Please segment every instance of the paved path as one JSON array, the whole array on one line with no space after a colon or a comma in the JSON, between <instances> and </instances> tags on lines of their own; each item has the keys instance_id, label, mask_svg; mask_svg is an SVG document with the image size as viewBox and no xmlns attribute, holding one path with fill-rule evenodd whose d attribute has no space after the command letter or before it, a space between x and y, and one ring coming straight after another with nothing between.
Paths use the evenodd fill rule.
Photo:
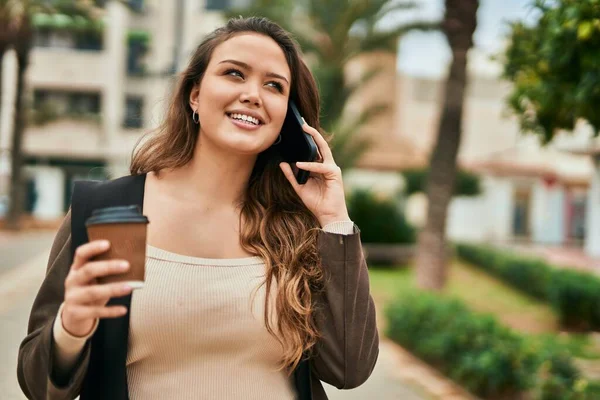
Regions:
<instances>
[{"instance_id":1,"label":"paved path","mask_svg":"<svg viewBox=\"0 0 600 400\"><path fill-rule=\"evenodd\" d=\"M18 348L26 333L28 318L34 298L43 279L49 246L47 250L36 256L30 256L28 261L0 274L0 394L0 398L8 400L25 399L18 385L16 377L16 364ZM4 251L0 256L0 261L4 261L5 255Z\"/></svg>"},{"instance_id":2,"label":"paved path","mask_svg":"<svg viewBox=\"0 0 600 400\"><path fill-rule=\"evenodd\" d=\"M384 341L380 346L380 354L375 368L372 375L366 383L355 389L342 391L330 385L324 385L329 398L329 400L364 400L368 399L379 400L397 399L402 400L424 400L429 398L417 392L415 387L408 386L406 382L400 380L395 372L399 368L403 368L398 363L393 351L388 343Z\"/></svg>"},{"instance_id":3,"label":"paved path","mask_svg":"<svg viewBox=\"0 0 600 400\"><path fill-rule=\"evenodd\" d=\"M4 265L4 270L0 269L0 399L5 400L20 400L25 398L21 392L16 379L16 363L18 347L26 332L28 316L36 293L44 276L48 252L51 244L51 235L43 244L43 239L31 237L15 240L1 240L0 246L4 246L0 252L0 264ZM329 385L325 385L330 400L362 400L366 399L387 400L426 400L430 398L421 394L414 388L398 377L398 370L403 368L388 342L382 341L379 359L371 378L363 385L357 389L341 391ZM36 245L43 249L35 255L18 255L12 253L20 253L29 245ZM19 260L19 264L9 269L7 260Z\"/></svg>"},{"instance_id":4,"label":"paved path","mask_svg":"<svg viewBox=\"0 0 600 400\"><path fill-rule=\"evenodd\" d=\"M0 275L12 268L20 265L29 259L49 249L56 233L52 231L41 231L39 232L17 233L12 234L5 232L0 233Z\"/></svg>"}]
</instances>

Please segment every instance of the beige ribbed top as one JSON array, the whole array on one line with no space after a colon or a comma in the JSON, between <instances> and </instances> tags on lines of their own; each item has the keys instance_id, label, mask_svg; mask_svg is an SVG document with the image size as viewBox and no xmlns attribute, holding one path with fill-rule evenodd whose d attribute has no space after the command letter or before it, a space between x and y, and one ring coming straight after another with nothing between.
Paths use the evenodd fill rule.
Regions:
<instances>
[{"instance_id":1,"label":"beige ribbed top","mask_svg":"<svg viewBox=\"0 0 600 400\"><path fill-rule=\"evenodd\" d=\"M131 306L130 332L127 365L129 392L131 399L277 399L294 399L294 389L284 371L275 371L282 354L281 345L265 329L264 314L265 286L260 284L264 281L265 265L259 257L235 259L204 259L180 255L148 246L146 268L146 281L143 289L134 291Z\"/></svg>"}]
</instances>

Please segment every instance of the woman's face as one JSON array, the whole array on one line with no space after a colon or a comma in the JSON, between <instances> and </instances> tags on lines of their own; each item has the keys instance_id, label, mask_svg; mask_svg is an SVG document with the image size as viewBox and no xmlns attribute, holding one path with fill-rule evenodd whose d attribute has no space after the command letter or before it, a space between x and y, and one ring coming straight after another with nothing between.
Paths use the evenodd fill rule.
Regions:
<instances>
[{"instance_id":1,"label":"woman's face","mask_svg":"<svg viewBox=\"0 0 600 400\"><path fill-rule=\"evenodd\" d=\"M286 116L291 80L291 73L283 51L275 41L266 36L254 33L244 33L232 37L215 48L200 85L192 91L190 98L190 106L197 111L201 126L200 143L208 141L214 146L241 154L257 154L269 148L277 139Z\"/></svg>"}]
</instances>

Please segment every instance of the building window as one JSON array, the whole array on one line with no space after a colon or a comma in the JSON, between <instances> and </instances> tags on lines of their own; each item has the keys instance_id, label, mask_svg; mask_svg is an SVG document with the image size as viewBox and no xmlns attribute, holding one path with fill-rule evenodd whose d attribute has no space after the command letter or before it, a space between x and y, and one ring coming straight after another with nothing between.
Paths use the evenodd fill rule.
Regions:
<instances>
[{"instance_id":1,"label":"building window","mask_svg":"<svg viewBox=\"0 0 600 400\"><path fill-rule=\"evenodd\" d=\"M144 0L128 0L128 4L130 8L134 11L139 13L144 11Z\"/></svg>"},{"instance_id":2,"label":"building window","mask_svg":"<svg viewBox=\"0 0 600 400\"><path fill-rule=\"evenodd\" d=\"M143 111L144 101L142 97L136 96L126 96L126 102L125 113L123 125L126 128L143 128Z\"/></svg>"},{"instance_id":3,"label":"building window","mask_svg":"<svg viewBox=\"0 0 600 400\"><path fill-rule=\"evenodd\" d=\"M228 8L229 6L229 0L206 0L205 6L206 10L224 10Z\"/></svg>"},{"instance_id":4,"label":"building window","mask_svg":"<svg viewBox=\"0 0 600 400\"><path fill-rule=\"evenodd\" d=\"M64 49L89 50L99 51L103 49L102 40L102 36L101 32L72 32L61 30L43 29L39 29L35 31L34 40L34 45L37 47Z\"/></svg>"},{"instance_id":5,"label":"building window","mask_svg":"<svg viewBox=\"0 0 600 400\"><path fill-rule=\"evenodd\" d=\"M128 40L127 71L128 75L144 75L146 71L145 60L145 56L147 53L149 46L150 37L147 31L143 31L133 30L128 33Z\"/></svg>"},{"instance_id":6,"label":"building window","mask_svg":"<svg viewBox=\"0 0 600 400\"><path fill-rule=\"evenodd\" d=\"M100 93L96 92L86 92L66 91L38 89L34 91L33 98L33 120L36 124L40 125L62 118L68 118L88 120L99 120L101 109L101 100Z\"/></svg>"},{"instance_id":7,"label":"building window","mask_svg":"<svg viewBox=\"0 0 600 400\"><path fill-rule=\"evenodd\" d=\"M72 16L60 14L54 14L34 13L31 19L31 23L35 30L34 41L35 46L44 47L86 50L101 50L103 45L102 40L103 22L99 19L87 19L82 16Z\"/></svg>"}]
</instances>

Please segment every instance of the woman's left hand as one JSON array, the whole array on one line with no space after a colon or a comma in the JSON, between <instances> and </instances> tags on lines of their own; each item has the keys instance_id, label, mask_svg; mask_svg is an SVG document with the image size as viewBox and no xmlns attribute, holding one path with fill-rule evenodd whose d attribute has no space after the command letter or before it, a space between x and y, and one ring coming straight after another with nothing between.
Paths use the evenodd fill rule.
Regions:
<instances>
[{"instance_id":1,"label":"woman's left hand","mask_svg":"<svg viewBox=\"0 0 600 400\"><path fill-rule=\"evenodd\" d=\"M350 220L346 205L341 169L336 164L328 144L320 133L305 122L302 129L313 137L322 157L322 162L297 162L296 167L310 172L311 176L304 185L298 184L291 167L288 163L281 163L280 166L284 174L300 198L306 206L316 217L322 227L332 222Z\"/></svg>"}]
</instances>

